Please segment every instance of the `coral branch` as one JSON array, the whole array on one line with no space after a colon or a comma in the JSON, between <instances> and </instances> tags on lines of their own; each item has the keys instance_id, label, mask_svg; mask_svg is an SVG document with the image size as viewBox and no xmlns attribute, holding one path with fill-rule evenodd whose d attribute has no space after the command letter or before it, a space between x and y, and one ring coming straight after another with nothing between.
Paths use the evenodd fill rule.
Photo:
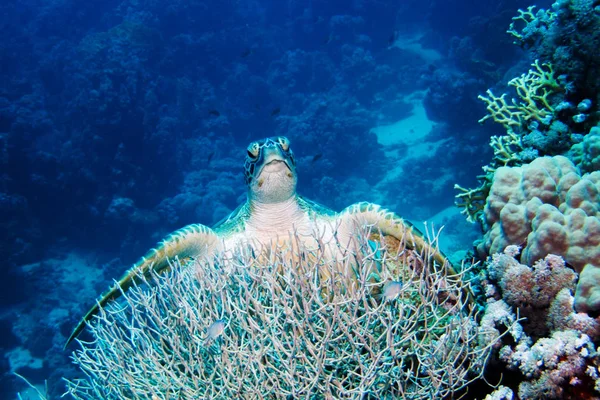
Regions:
<instances>
[{"instance_id":1,"label":"coral branch","mask_svg":"<svg viewBox=\"0 0 600 400\"><path fill-rule=\"evenodd\" d=\"M242 249L231 259L218 258L210 262L200 260L189 266L178 265L167 275L153 277L148 286L136 287L124 294L125 306L113 304L103 308L91 327L94 343L82 343L82 349L74 353L74 359L88 378L68 382L69 392L77 399L131 398L136 399L203 398L249 398L284 397L309 398L317 394L332 398L362 398L366 392L378 398L386 397L420 399L448 397L481 375L498 335L483 334L475 321L475 311L464 289L463 272L448 277L444 266L428 265L430 254L418 254L383 236L371 232L367 226L359 236L359 252L329 263L319 249L300 248L293 251L269 246L259 254ZM224 329L211 337L211 328L216 320L225 321ZM389 282L394 282L394 297L386 292Z\"/></svg>"}]
</instances>

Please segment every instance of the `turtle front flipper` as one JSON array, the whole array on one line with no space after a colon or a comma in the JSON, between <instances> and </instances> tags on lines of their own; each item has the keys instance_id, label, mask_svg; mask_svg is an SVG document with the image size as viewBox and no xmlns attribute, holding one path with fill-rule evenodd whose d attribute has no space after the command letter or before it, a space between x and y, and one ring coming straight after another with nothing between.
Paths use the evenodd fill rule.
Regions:
<instances>
[{"instance_id":1,"label":"turtle front flipper","mask_svg":"<svg viewBox=\"0 0 600 400\"><path fill-rule=\"evenodd\" d=\"M65 345L65 348L78 336L85 327L87 322L109 301L120 297L122 293L143 277L148 277L152 272L161 273L168 271L170 267L169 261L177 257L182 263L194 257L211 256L219 242L218 237L212 229L200 224L191 224L172 233L159 243L156 248L151 250L135 264L107 291L103 293L74 329Z\"/></svg>"},{"instance_id":2,"label":"turtle front flipper","mask_svg":"<svg viewBox=\"0 0 600 400\"><path fill-rule=\"evenodd\" d=\"M415 250L421 254L429 254L433 259L437 263L441 266L446 265L449 274L455 274L453 267L445 255L438 249L430 244L425 238L423 234L409 222L403 219L394 213L376 204L365 202L359 202L348 207L340 213L342 223L353 223L368 224L379 230L385 235L391 236L404 243L409 248Z\"/></svg>"}]
</instances>

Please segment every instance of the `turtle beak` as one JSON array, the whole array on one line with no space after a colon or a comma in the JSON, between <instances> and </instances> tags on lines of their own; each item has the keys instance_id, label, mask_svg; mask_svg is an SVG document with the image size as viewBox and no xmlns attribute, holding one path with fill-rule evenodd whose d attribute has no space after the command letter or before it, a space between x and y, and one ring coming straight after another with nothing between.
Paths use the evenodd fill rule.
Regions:
<instances>
[{"instance_id":1,"label":"turtle beak","mask_svg":"<svg viewBox=\"0 0 600 400\"><path fill-rule=\"evenodd\" d=\"M270 161L265 164L266 165L273 165L277 163L281 163L285 164L286 167L291 170L291 168L289 164L286 160L280 159L277 159Z\"/></svg>"},{"instance_id":2,"label":"turtle beak","mask_svg":"<svg viewBox=\"0 0 600 400\"><path fill-rule=\"evenodd\" d=\"M267 165L273 165L278 162L282 163L291 171L293 171L292 167L289 162L289 160L286 160L280 153L277 148L273 147L264 149L264 158L263 167Z\"/></svg>"}]
</instances>

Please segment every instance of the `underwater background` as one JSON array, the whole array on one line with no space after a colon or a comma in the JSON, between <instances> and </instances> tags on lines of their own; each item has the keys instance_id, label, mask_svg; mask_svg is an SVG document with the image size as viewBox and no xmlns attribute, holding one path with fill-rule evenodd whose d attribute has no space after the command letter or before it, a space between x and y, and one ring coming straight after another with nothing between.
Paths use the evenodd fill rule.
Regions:
<instances>
[{"instance_id":1,"label":"underwater background","mask_svg":"<svg viewBox=\"0 0 600 400\"><path fill-rule=\"evenodd\" d=\"M529 231L517 243L494 241L492 217L482 212L497 167L518 167L544 156L565 155L582 174L599 170L600 141L583 140L598 129L600 2L589 0L536 1L532 11L532 0L274 0L170 1L148 0L92 0L81 2L62 0L4 0L0 5L0 236L0 256L2 260L0 331L0 398L36 398L14 371L41 388L47 380L50 399L65 392L63 379L80 375L63 347L74 326L97 296L161 238L188 223L215 224L247 199L242 169L248 143L269 136L287 136L298 160L299 194L338 211L359 200L381 204L422 228L424 221L442 227L441 247L451 260L481 259L511 244L524 246ZM551 119L538 103L539 122L502 123L502 115L485 109L495 97L512 90L507 82L530 71L535 60L553 64L558 90L545 94ZM562 256L578 273L588 264L600 265L593 239L575 261L568 249L545 246L546 252ZM514 389L533 376L498 362ZM597 397L568 397L565 391L550 398L600 398L593 390L593 373L573 373ZM509 132L520 137L517 145L490 146L491 136L502 137ZM480 202L454 197L482 184ZM483 385L466 398L483 398L495 389ZM590 188L589 208L598 207L597 189ZM482 286L502 274L483 271ZM533 340L551 336L552 329L532 334ZM598 310L588 303L583 309L594 319ZM592 351L587 366L598 366L597 355ZM599 233L591 228L580 239L584 241ZM580 383L562 379L557 386L576 386ZM557 16L536 13L538 9L554 10ZM580 156L571 147L584 143ZM538 258L530 256L525 264L531 267ZM599 219L595 208L586 216ZM508 33L511 22L522 24ZM479 120L488 114L497 122Z\"/></svg>"}]
</instances>

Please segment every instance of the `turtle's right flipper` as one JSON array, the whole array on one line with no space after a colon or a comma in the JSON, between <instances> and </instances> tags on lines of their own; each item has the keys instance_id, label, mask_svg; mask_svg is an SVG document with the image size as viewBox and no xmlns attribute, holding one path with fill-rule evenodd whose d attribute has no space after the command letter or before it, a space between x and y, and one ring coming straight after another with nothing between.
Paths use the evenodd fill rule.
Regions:
<instances>
[{"instance_id":1,"label":"turtle's right flipper","mask_svg":"<svg viewBox=\"0 0 600 400\"><path fill-rule=\"evenodd\" d=\"M151 250L130 269L107 291L103 293L74 329L65 345L65 348L80 334L89 320L98 313L99 309L112 299L120 297L121 293L129 288L143 276L148 277L152 272L161 273L169 270L169 261L177 257L182 261L194 257L209 255L213 252L218 243L218 237L212 229L200 224L191 224L172 233Z\"/></svg>"}]
</instances>

